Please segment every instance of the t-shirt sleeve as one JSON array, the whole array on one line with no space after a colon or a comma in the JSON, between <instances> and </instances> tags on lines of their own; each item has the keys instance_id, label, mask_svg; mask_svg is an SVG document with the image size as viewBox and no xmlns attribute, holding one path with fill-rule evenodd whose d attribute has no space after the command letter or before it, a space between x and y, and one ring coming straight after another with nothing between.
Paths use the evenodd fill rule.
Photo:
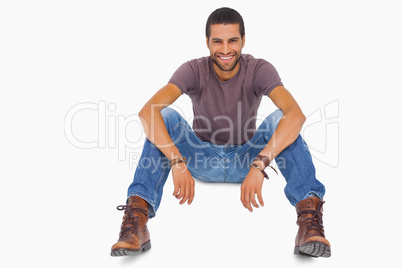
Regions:
<instances>
[{"instance_id":1,"label":"t-shirt sleeve","mask_svg":"<svg viewBox=\"0 0 402 268\"><path fill-rule=\"evenodd\" d=\"M256 69L255 75L253 81L253 85L256 95L266 95L268 96L271 91L278 86L283 86L283 84L279 75L277 71L274 66L270 63L264 60L258 69Z\"/></svg>"},{"instance_id":2,"label":"t-shirt sleeve","mask_svg":"<svg viewBox=\"0 0 402 268\"><path fill-rule=\"evenodd\" d=\"M190 62L186 62L180 66L174 73L168 83L172 83L176 85L181 91L183 93L190 95L195 94L197 89L197 76L195 71L191 63Z\"/></svg>"}]
</instances>

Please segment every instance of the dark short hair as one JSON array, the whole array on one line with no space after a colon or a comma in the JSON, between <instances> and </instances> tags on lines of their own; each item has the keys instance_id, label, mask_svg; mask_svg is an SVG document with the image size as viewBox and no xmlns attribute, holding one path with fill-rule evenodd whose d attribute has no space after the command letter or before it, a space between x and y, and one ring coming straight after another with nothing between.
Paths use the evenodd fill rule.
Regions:
<instances>
[{"instance_id":1,"label":"dark short hair","mask_svg":"<svg viewBox=\"0 0 402 268\"><path fill-rule=\"evenodd\" d=\"M211 25L220 24L239 24L239 29L242 39L245 34L245 29L243 19L241 15L235 10L227 7L217 9L213 12L212 12L208 18L206 25L206 36L209 40L209 38L211 34Z\"/></svg>"}]
</instances>

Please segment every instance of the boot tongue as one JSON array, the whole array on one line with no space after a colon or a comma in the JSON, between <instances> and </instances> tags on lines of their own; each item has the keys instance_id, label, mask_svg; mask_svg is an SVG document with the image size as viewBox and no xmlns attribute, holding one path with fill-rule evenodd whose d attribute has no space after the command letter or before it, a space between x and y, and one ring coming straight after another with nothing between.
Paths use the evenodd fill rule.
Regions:
<instances>
[{"instance_id":1,"label":"boot tongue","mask_svg":"<svg viewBox=\"0 0 402 268\"><path fill-rule=\"evenodd\" d=\"M303 210L315 210L319 209L319 205L321 201L319 198L315 197L312 197L308 198L299 202L296 207L298 211Z\"/></svg>"},{"instance_id":2,"label":"boot tongue","mask_svg":"<svg viewBox=\"0 0 402 268\"><path fill-rule=\"evenodd\" d=\"M140 197L138 196L132 196L128 199L127 204L127 205L133 208L138 208L147 209L147 202Z\"/></svg>"},{"instance_id":3,"label":"boot tongue","mask_svg":"<svg viewBox=\"0 0 402 268\"><path fill-rule=\"evenodd\" d=\"M319 222L322 210L322 206L324 202L321 201L321 199L315 197L311 197L306 199L299 202L296 206L296 210L298 217L305 215L302 217L312 218L316 218Z\"/></svg>"},{"instance_id":4,"label":"boot tongue","mask_svg":"<svg viewBox=\"0 0 402 268\"><path fill-rule=\"evenodd\" d=\"M138 196L132 196L128 199L127 204L128 210L131 215L136 217L136 219L146 223L148 219L149 215L148 204L145 200Z\"/></svg>"},{"instance_id":5,"label":"boot tongue","mask_svg":"<svg viewBox=\"0 0 402 268\"><path fill-rule=\"evenodd\" d=\"M307 228L307 232L311 235L319 235L325 237L323 232L322 225L322 218L321 220L322 214L321 214L323 202L318 198L312 197L307 199L306 205L302 208L306 211L305 214L309 222L309 224Z\"/></svg>"}]
</instances>

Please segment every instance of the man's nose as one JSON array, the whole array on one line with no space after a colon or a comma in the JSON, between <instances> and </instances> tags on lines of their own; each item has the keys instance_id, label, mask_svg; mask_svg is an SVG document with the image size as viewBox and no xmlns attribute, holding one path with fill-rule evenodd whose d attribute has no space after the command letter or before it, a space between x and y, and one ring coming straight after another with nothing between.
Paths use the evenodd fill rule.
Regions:
<instances>
[{"instance_id":1,"label":"man's nose","mask_svg":"<svg viewBox=\"0 0 402 268\"><path fill-rule=\"evenodd\" d=\"M230 52L229 44L228 43L224 43L222 49L222 53L227 54Z\"/></svg>"}]
</instances>

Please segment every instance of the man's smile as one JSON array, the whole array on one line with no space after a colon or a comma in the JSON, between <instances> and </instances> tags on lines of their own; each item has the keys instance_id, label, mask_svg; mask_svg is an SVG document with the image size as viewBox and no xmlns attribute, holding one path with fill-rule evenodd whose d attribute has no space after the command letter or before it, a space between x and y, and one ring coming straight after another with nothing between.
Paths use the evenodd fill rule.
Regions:
<instances>
[{"instance_id":1,"label":"man's smile","mask_svg":"<svg viewBox=\"0 0 402 268\"><path fill-rule=\"evenodd\" d=\"M218 57L222 62L227 63L231 61L234 57L234 55L229 55L231 56L218 56Z\"/></svg>"},{"instance_id":2,"label":"man's smile","mask_svg":"<svg viewBox=\"0 0 402 268\"><path fill-rule=\"evenodd\" d=\"M222 71L226 72L230 72L235 69L240 59L240 55L235 51L233 51L229 53L231 54L226 54L226 55L220 52L218 53L213 54L211 57L212 60L218 68Z\"/></svg>"}]
</instances>

